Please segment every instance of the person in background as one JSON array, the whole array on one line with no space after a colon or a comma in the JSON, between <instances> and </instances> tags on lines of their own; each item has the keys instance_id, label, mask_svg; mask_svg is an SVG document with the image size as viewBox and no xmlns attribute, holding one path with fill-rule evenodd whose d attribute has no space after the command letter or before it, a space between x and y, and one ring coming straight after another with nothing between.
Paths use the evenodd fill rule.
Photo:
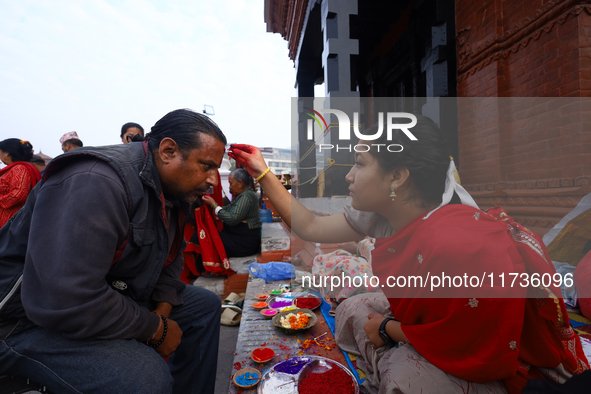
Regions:
<instances>
[{"instance_id":1,"label":"person in background","mask_svg":"<svg viewBox=\"0 0 591 394\"><path fill-rule=\"evenodd\" d=\"M0 228L24 205L30 192L41 178L39 170L29 163L33 154L32 145L27 141L23 141L17 138L9 138L0 142L0 159L7 166L0 170Z\"/></svg>"},{"instance_id":2,"label":"person in background","mask_svg":"<svg viewBox=\"0 0 591 394\"><path fill-rule=\"evenodd\" d=\"M224 228L219 234L225 249L227 257L241 257L256 254L260 248L262 223L259 216L258 197L254 190L254 182L247 170L240 168L231 172L229 176L230 191L235 197L229 205L222 207L217 205L212 197L208 196L203 197L204 203L211 207L215 213L224 223Z\"/></svg>"},{"instance_id":3,"label":"person in background","mask_svg":"<svg viewBox=\"0 0 591 394\"><path fill-rule=\"evenodd\" d=\"M42 176L46 166L45 161L41 156L34 154L33 155L30 161L30 162L41 174Z\"/></svg>"},{"instance_id":4,"label":"person in background","mask_svg":"<svg viewBox=\"0 0 591 394\"><path fill-rule=\"evenodd\" d=\"M120 136L123 143L126 144L133 141L133 138L137 135L144 136L144 130L142 126L136 123L132 122L128 122L122 126Z\"/></svg>"},{"instance_id":5,"label":"person in background","mask_svg":"<svg viewBox=\"0 0 591 394\"><path fill-rule=\"evenodd\" d=\"M65 153L71 150L78 148L83 147L83 143L82 142L79 138L77 132L73 131L71 132L65 133L60 139L60 144L61 142L63 152Z\"/></svg>"}]
</instances>

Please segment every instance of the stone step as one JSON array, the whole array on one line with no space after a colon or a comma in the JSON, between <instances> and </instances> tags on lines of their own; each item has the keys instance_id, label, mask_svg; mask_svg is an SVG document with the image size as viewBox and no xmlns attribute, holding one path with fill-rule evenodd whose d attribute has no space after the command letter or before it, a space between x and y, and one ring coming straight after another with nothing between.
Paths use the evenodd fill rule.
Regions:
<instances>
[{"instance_id":1,"label":"stone step","mask_svg":"<svg viewBox=\"0 0 591 394\"><path fill-rule=\"evenodd\" d=\"M212 291L223 299L231 292L241 293L246 291L246 284L248 277L248 265L253 262L257 262L257 254L249 256L229 258L231 268L237 273L228 279L226 276L214 277L198 277L192 284Z\"/></svg>"}]
</instances>

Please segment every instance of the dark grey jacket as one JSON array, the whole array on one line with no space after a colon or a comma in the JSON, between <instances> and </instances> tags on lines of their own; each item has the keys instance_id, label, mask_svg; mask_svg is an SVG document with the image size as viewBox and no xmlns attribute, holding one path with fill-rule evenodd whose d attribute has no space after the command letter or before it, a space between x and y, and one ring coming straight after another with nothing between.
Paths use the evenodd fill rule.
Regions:
<instances>
[{"instance_id":1,"label":"dark grey jacket","mask_svg":"<svg viewBox=\"0 0 591 394\"><path fill-rule=\"evenodd\" d=\"M160 320L151 311L156 302L166 301L174 305L182 305L182 292L185 285L180 279L184 244L182 226L188 207L177 205L168 210L170 217L166 217L158 172L152 154L142 142L95 148L79 148L57 158L48 165L43 180L32 191L25 205L0 231L0 325L25 317L34 323L50 330L59 331L72 338L134 339L147 340L156 330Z\"/></svg>"}]
</instances>

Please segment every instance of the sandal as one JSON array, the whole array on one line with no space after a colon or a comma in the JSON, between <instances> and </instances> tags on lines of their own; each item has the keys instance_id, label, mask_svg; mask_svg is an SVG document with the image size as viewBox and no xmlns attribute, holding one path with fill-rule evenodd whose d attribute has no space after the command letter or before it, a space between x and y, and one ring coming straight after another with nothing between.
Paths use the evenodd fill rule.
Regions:
<instances>
[{"instance_id":1,"label":"sandal","mask_svg":"<svg viewBox=\"0 0 591 394\"><path fill-rule=\"evenodd\" d=\"M226 297L222 303L222 307L229 306L235 306L239 308L240 309L242 309L244 301L245 298L243 293L239 294L232 292Z\"/></svg>"},{"instance_id":2,"label":"sandal","mask_svg":"<svg viewBox=\"0 0 591 394\"><path fill-rule=\"evenodd\" d=\"M244 294L239 295L233 292L226 297L222 304L221 324L228 326L235 326L239 324L241 319L242 313L242 309L244 301Z\"/></svg>"},{"instance_id":3,"label":"sandal","mask_svg":"<svg viewBox=\"0 0 591 394\"><path fill-rule=\"evenodd\" d=\"M241 319L242 314L242 310L235 306L224 306L223 311L221 315L221 319L220 324L227 326L235 326L239 324Z\"/></svg>"}]
</instances>

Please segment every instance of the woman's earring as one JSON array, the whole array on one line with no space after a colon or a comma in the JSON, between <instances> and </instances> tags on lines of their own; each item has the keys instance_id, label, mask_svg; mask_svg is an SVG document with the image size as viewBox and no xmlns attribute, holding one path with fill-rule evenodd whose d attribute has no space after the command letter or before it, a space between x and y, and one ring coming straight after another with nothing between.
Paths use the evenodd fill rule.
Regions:
<instances>
[{"instance_id":1,"label":"woman's earring","mask_svg":"<svg viewBox=\"0 0 591 394\"><path fill-rule=\"evenodd\" d=\"M391 184L390 188L391 192L389 196L390 197L392 201L394 201L396 196L395 192L395 188L394 184Z\"/></svg>"}]
</instances>

